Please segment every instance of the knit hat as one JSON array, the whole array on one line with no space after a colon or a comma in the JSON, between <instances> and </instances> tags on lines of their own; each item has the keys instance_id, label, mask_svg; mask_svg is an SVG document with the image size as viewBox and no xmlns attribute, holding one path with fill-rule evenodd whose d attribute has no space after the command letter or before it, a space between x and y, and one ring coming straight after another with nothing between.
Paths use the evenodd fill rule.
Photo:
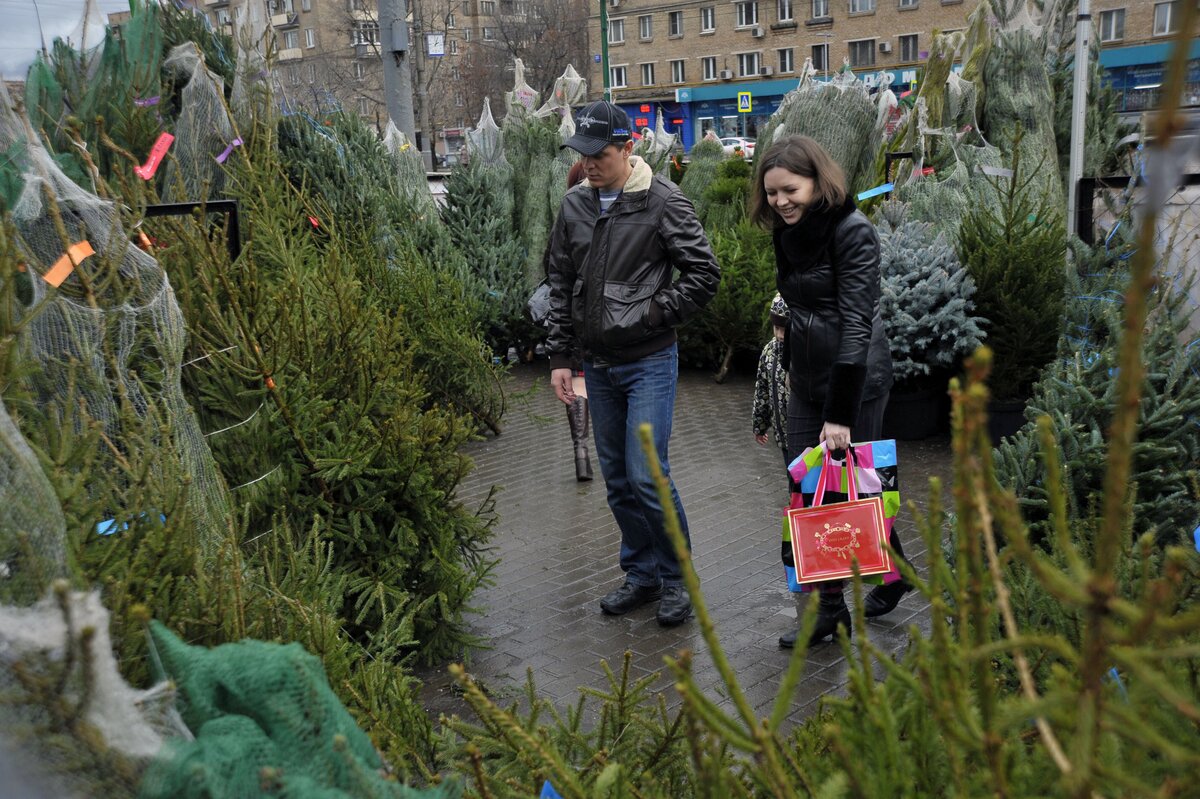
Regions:
<instances>
[{"instance_id":1,"label":"knit hat","mask_svg":"<svg viewBox=\"0 0 1200 799\"><path fill-rule=\"evenodd\" d=\"M774 326L787 327L789 319L789 310L787 305L781 296L777 293L772 300L769 313L771 324Z\"/></svg>"}]
</instances>

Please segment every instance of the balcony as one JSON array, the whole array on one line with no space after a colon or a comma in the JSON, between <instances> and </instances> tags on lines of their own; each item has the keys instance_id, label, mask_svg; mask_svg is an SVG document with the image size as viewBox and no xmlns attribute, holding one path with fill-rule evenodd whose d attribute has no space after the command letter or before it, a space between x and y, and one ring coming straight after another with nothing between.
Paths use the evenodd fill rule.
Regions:
<instances>
[{"instance_id":1,"label":"balcony","mask_svg":"<svg viewBox=\"0 0 1200 799\"><path fill-rule=\"evenodd\" d=\"M291 15L284 13L270 15L270 22L271 26L276 28L288 26L290 17Z\"/></svg>"},{"instance_id":2,"label":"balcony","mask_svg":"<svg viewBox=\"0 0 1200 799\"><path fill-rule=\"evenodd\" d=\"M290 48L286 49L282 49L277 52L277 57L280 62L287 62L301 59L302 55L302 50L299 48Z\"/></svg>"},{"instance_id":3,"label":"balcony","mask_svg":"<svg viewBox=\"0 0 1200 799\"><path fill-rule=\"evenodd\" d=\"M226 6L229 4L229 0L203 0L203 5L206 7L215 7Z\"/></svg>"}]
</instances>

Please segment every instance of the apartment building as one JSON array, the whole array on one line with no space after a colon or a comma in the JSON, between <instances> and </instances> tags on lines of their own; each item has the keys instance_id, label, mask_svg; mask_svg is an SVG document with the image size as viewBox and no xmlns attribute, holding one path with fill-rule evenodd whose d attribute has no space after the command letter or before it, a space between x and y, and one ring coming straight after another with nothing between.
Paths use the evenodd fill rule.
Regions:
<instances>
[{"instance_id":1,"label":"apartment building","mask_svg":"<svg viewBox=\"0 0 1200 799\"><path fill-rule=\"evenodd\" d=\"M1167 39L1178 31L1181 11L1179 0L1092 0L1091 12L1095 25L1095 35L1101 46L1100 63L1105 71L1106 80L1120 95L1123 111L1137 113L1154 106L1157 102L1170 47ZM1200 39L1192 38L1190 51L1187 80L1183 101L1187 106L1200 106Z\"/></svg>"},{"instance_id":2,"label":"apartment building","mask_svg":"<svg viewBox=\"0 0 1200 799\"><path fill-rule=\"evenodd\" d=\"M795 84L805 59L810 58L821 80L847 65L870 86L890 74L893 87L914 87L935 31L946 32L964 28L978 0L600 0L605 6L590 18L593 50L588 86L596 97L608 86L613 100L627 110L637 127L652 126L660 109L668 131L680 134L687 148L711 129L721 136L755 136ZM1101 62L1120 91L1145 91L1130 98L1131 107L1149 102L1150 90L1134 89L1160 82L1167 37L1178 23L1178 0L1098 0L1093 8L1104 50ZM607 36L607 75L605 65L602 32ZM1200 62L1192 61L1193 78L1200 72ZM1200 57L1200 45L1192 55Z\"/></svg>"}]
</instances>

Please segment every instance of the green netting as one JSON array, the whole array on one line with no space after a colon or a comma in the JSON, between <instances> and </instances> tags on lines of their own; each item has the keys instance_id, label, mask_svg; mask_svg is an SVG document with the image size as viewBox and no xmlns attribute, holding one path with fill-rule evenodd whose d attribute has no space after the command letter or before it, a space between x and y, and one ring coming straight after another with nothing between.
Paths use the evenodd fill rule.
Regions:
<instances>
[{"instance_id":1,"label":"green netting","mask_svg":"<svg viewBox=\"0 0 1200 799\"><path fill-rule=\"evenodd\" d=\"M702 139L695 144L689 154L689 163L679 185L681 192L695 205L699 204L706 188L716 177L717 169L725 157L721 143L710 130Z\"/></svg>"},{"instance_id":2,"label":"green netting","mask_svg":"<svg viewBox=\"0 0 1200 799\"><path fill-rule=\"evenodd\" d=\"M405 787L383 776L381 757L330 688L320 661L297 644L284 645L248 640L207 649L187 645L159 623L151 622L150 631L154 649L164 672L179 688L183 718L195 735L195 741L173 740L145 772L140 795L145 799L182 799L186 797L243 797L265 795L302 799L454 799L461 796L461 785L455 780L424 791Z\"/></svg>"}]
</instances>

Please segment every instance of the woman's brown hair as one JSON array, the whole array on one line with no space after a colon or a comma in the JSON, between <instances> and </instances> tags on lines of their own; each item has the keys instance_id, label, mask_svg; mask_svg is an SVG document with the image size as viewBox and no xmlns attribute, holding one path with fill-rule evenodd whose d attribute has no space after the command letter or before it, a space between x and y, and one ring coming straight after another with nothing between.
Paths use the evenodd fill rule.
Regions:
<instances>
[{"instance_id":1,"label":"woman's brown hair","mask_svg":"<svg viewBox=\"0 0 1200 799\"><path fill-rule=\"evenodd\" d=\"M768 202L764 182L766 172L773 168L781 168L798 175L814 179L813 201L810 210L838 207L845 203L848 193L844 171L823 147L811 137L800 135L793 135L772 144L763 154L757 164L753 194L751 199L750 218L756 224L768 229L781 225L782 221Z\"/></svg>"}]
</instances>

